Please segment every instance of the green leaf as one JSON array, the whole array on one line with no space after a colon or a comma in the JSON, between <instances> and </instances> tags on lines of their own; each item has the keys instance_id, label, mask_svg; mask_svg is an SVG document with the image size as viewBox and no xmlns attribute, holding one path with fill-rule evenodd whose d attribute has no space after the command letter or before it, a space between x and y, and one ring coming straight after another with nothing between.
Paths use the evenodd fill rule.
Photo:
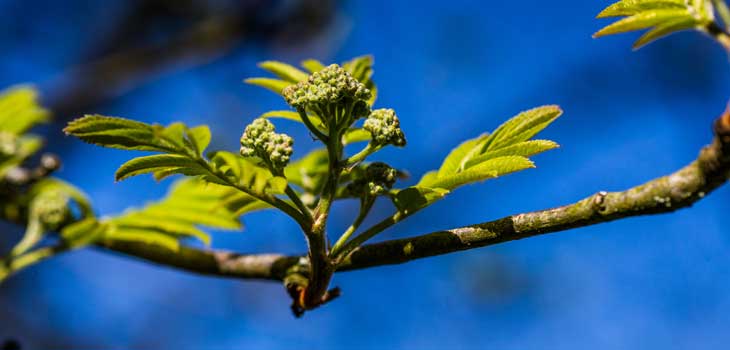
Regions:
<instances>
[{"instance_id":1,"label":"green leaf","mask_svg":"<svg viewBox=\"0 0 730 350\"><path fill-rule=\"evenodd\" d=\"M10 133L16 135L21 135L37 124L47 122L49 118L50 113L39 105L38 100L38 93L34 88L27 86L20 86L0 91L0 131Z\"/></svg>"},{"instance_id":2,"label":"green leaf","mask_svg":"<svg viewBox=\"0 0 730 350\"><path fill-rule=\"evenodd\" d=\"M178 145L162 137L164 135L170 137L174 128L166 130L160 127L156 128L151 125L123 118L109 117L97 115L86 115L88 116L71 121L64 130L66 134L75 136L86 142L106 147L130 150L155 151L162 152L173 152L179 150Z\"/></svg>"},{"instance_id":3,"label":"green leaf","mask_svg":"<svg viewBox=\"0 0 730 350\"><path fill-rule=\"evenodd\" d=\"M61 238L65 244L73 248L77 248L91 244L103 238L106 230L108 229L107 225L99 222L96 218L90 217L91 218L86 218L66 226L61 230L60 234Z\"/></svg>"},{"instance_id":4,"label":"green leaf","mask_svg":"<svg viewBox=\"0 0 730 350\"><path fill-rule=\"evenodd\" d=\"M630 16L647 10L664 9L686 9L687 6L685 0L624 0L611 5L598 14L596 18L603 18L625 16Z\"/></svg>"},{"instance_id":5,"label":"green leaf","mask_svg":"<svg viewBox=\"0 0 730 350\"><path fill-rule=\"evenodd\" d=\"M435 188L441 188L451 190L464 185L475 182L482 181L504 175L514 172L534 167L534 163L525 157L517 156L507 156L491 159L486 161L453 175L438 178L429 185Z\"/></svg>"},{"instance_id":6,"label":"green leaf","mask_svg":"<svg viewBox=\"0 0 730 350\"><path fill-rule=\"evenodd\" d=\"M417 186L429 188L439 188L451 190L463 185L474 182L481 181L534 167L534 165L527 157L558 147L555 142L546 140L529 140L554 121L562 114L562 110L557 106L550 105L536 108L522 112L501 125L492 134L485 134L473 139L466 141L453 150L446 158L438 171L429 172L422 177Z\"/></svg>"},{"instance_id":7,"label":"green leaf","mask_svg":"<svg viewBox=\"0 0 730 350\"><path fill-rule=\"evenodd\" d=\"M301 66L307 70L311 73L317 72L325 68L324 63L323 65L320 61L313 59L308 59L301 62Z\"/></svg>"},{"instance_id":8,"label":"green leaf","mask_svg":"<svg viewBox=\"0 0 730 350\"><path fill-rule=\"evenodd\" d=\"M658 25L650 31L648 31L633 44L633 49L636 50L652 42L671 34L685 30L694 29L699 23L693 18L683 18L677 20L664 23Z\"/></svg>"},{"instance_id":9,"label":"green leaf","mask_svg":"<svg viewBox=\"0 0 730 350\"><path fill-rule=\"evenodd\" d=\"M296 83L308 79L308 74L300 70L295 67L285 63L276 61L265 61L260 63L259 62L259 67L270 72L280 78L291 83Z\"/></svg>"},{"instance_id":10,"label":"green leaf","mask_svg":"<svg viewBox=\"0 0 730 350\"><path fill-rule=\"evenodd\" d=\"M321 148L311 152L304 157L290 163L285 169L285 175L288 181L302 188L307 192L312 193L319 193L327 177L329 166L327 149Z\"/></svg>"},{"instance_id":11,"label":"green leaf","mask_svg":"<svg viewBox=\"0 0 730 350\"><path fill-rule=\"evenodd\" d=\"M345 145L362 142L370 141L372 136L370 132L362 128L357 128L355 129L349 129L345 134L343 138L343 142Z\"/></svg>"},{"instance_id":12,"label":"green leaf","mask_svg":"<svg viewBox=\"0 0 730 350\"><path fill-rule=\"evenodd\" d=\"M270 90L276 93L281 95L284 88L288 87L291 83L283 80L267 78L250 78L245 80L246 83L253 85L259 86Z\"/></svg>"},{"instance_id":13,"label":"green leaf","mask_svg":"<svg viewBox=\"0 0 730 350\"><path fill-rule=\"evenodd\" d=\"M370 55L359 56L346 62L341 66L348 71L356 79L367 87L371 92L371 97L368 102L372 107L377 98L377 88L372 78L374 72L372 68L374 61L373 57Z\"/></svg>"},{"instance_id":14,"label":"green leaf","mask_svg":"<svg viewBox=\"0 0 730 350\"><path fill-rule=\"evenodd\" d=\"M498 149L489 151L474 157L465 163L464 167L467 168L491 159L506 156L518 156L529 157L559 147L557 143L547 140L531 140L517 143Z\"/></svg>"},{"instance_id":15,"label":"green leaf","mask_svg":"<svg viewBox=\"0 0 730 350\"><path fill-rule=\"evenodd\" d=\"M674 8L670 9L655 9L642 12L623 19L605 27L594 34L593 37L596 38L608 35L646 29L653 26L668 22L672 22L685 19L693 19L692 15L688 9L679 9Z\"/></svg>"},{"instance_id":16,"label":"green leaf","mask_svg":"<svg viewBox=\"0 0 730 350\"><path fill-rule=\"evenodd\" d=\"M191 128L187 130L187 134L186 141L187 139L198 156L202 156L207 148L211 141L211 133L209 127L205 125L202 125Z\"/></svg>"},{"instance_id":17,"label":"green leaf","mask_svg":"<svg viewBox=\"0 0 730 350\"><path fill-rule=\"evenodd\" d=\"M276 110L278 111L270 111L263 114L258 117L261 118L274 118L290 120L298 122L304 124L299 113L294 111ZM309 114L308 116L313 125L314 125L322 130L325 129L321 120L318 116Z\"/></svg>"},{"instance_id":18,"label":"green leaf","mask_svg":"<svg viewBox=\"0 0 730 350\"><path fill-rule=\"evenodd\" d=\"M480 154L490 150L494 150L520 142L528 140L544 129L559 117L563 112L558 106L552 105L548 105L525 111L510 119L495 130L484 142L481 148Z\"/></svg>"},{"instance_id":19,"label":"green leaf","mask_svg":"<svg viewBox=\"0 0 730 350\"><path fill-rule=\"evenodd\" d=\"M210 244L210 237L197 227L204 226L220 229L240 229L239 213L234 212L240 209L232 198L239 196L240 192L235 189L206 182L202 180L186 178L178 181L174 184L166 197L161 200L149 204L142 208L128 210L122 215L108 219L103 223L112 229L107 229L110 233L107 238L126 240L140 242L146 244L156 244L171 248L180 243L171 244L182 238L187 237L197 238L206 244ZM248 205L254 211L254 202L261 202L251 196Z\"/></svg>"},{"instance_id":20,"label":"green leaf","mask_svg":"<svg viewBox=\"0 0 730 350\"><path fill-rule=\"evenodd\" d=\"M397 192L393 200L395 205L399 211L405 214L411 214L432 204L447 195L449 191L444 189L415 186L404 189Z\"/></svg>"},{"instance_id":21,"label":"green leaf","mask_svg":"<svg viewBox=\"0 0 730 350\"><path fill-rule=\"evenodd\" d=\"M235 183L263 196L271 194L283 194L287 186L287 182L285 178L272 175L269 170L241 157L240 155L223 151L219 151L211 155L214 166Z\"/></svg>"},{"instance_id":22,"label":"green leaf","mask_svg":"<svg viewBox=\"0 0 730 350\"><path fill-rule=\"evenodd\" d=\"M105 234L105 238L121 241L125 241L141 243L148 245L157 246L175 252L179 252L180 244L178 238L173 236L151 230L121 227L112 225L110 225Z\"/></svg>"},{"instance_id":23,"label":"green leaf","mask_svg":"<svg viewBox=\"0 0 730 350\"><path fill-rule=\"evenodd\" d=\"M190 224L176 221L166 220L162 220L158 217L149 215L149 213L141 212L142 213L128 215L114 220L113 223L123 229L133 229L155 231L159 233L167 234L172 236L191 237L195 237L207 245L210 245L211 240L209 235L201 230Z\"/></svg>"},{"instance_id":24,"label":"green leaf","mask_svg":"<svg viewBox=\"0 0 730 350\"><path fill-rule=\"evenodd\" d=\"M416 186L419 187L430 187L432 183L436 181L438 178L438 171L434 170L435 171L430 171L424 174L419 181Z\"/></svg>"},{"instance_id":25,"label":"green leaf","mask_svg":"<svg viewBox=\"0 0 730 350\"><path fill-rule=\"evenodd\" d=\"M480 147L488 137L488 134L484 134L476 138L464 142L451 151L442 164L438 171L438 177L443 177L457 172L464 167L467 161L477 153Z\"/></svg>"},{"instance_id":26,"label":"green leaf","mask_svg":"<svg viewBox=\"0 0 730 350\"><path fill-rule=\"evenodd\" d=\"M121 165L116 172L115 177L115 181L121 181L127 178L138 175L143 174L169 170L174 169L174 173L179 173L191 176L206 174L208 172L201 165L187 157L178 155L162 154L135 158Z\"/></svg>"}]
</instances>

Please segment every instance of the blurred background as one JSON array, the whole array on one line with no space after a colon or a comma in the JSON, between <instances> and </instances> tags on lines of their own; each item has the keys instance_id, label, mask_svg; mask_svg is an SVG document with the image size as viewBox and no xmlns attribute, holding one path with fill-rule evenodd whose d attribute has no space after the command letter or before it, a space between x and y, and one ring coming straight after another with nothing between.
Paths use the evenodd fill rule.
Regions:
<instances>
[{"instance_id":1,"label":"blurred background","mask_svg":"<svg viewBox=\"0 0 730 350\"><path fill-rule=\"evenodd\" d=\"M437 167L450 149L462 141L492 129L521 110L544 104L560 104L567 113L541 135L559 142L563 147L535 158L539 168L465 188L378 237L388 239L481 222L515 213L567 204L601 190L621 190L675 170L689 162L710 139L710 123L723 111L730 92L728 58L718 45L696 33L681 33L632 53L633 34L592 41L591 34L606 23L592 18L611 1L486 1L185 0L0 0L0 86L28 83L37 84L56 121L38 131L48 138L48 149L62 156L65 166L57 175L84 188L102 214L111 214L162 196L169 184L142 177L114 184L113 171L132 154L90 146L62 135L60 130L69 119L88 113L122 116L149 122L209 123L214 135L213 148L236 150L243 127L263 111L286 108L284 101L268 91L241 83L244 78L263 75L255 63L272 58L296 64L307 57L335 63L363 54L374 54L380 95L376 106L397 109L410 145L404 149L389 149L376 156L416 175ZM280 284L201 277L90 249L71 253L23 271L0 286L0 340L13 339L27 349L291 349L461 349L484 348L511 349L721 348L730 341L730 227L727 223L730 189L727 185L693 207L670 215L634 218L401 265L337 274L334 283L343 289L343 297L296 320L289 311L289 298ZM302 252L306 248L294 222L268 210L245 217L246 231L214 233L214 246L244 252ZM303 128L283 120L278 127L298 139L295 155L303 155L313 146ZM353 201L337 205L331 231L344 229L357 205ZM6 228L0 239L0 250L5 252L20 235L19 230ZM381 202L371 217L384 217L392 208Z\"/></svg>"}]
</instances>

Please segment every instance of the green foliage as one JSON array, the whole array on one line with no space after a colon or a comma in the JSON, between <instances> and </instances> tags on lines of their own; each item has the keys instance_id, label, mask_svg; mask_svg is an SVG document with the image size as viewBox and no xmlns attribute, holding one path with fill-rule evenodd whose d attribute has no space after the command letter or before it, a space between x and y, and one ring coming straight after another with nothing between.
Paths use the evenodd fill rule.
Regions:
<instances>
[{"instance_id":1,"label":"green foliage","mask_svg":"<svg viewBox=\"0 0 730 350\"><path fill-rule=\"evenodd\" d=\"M126 240L158 245L176 251L179 247L179 238L190 237L196 238L210 245L210 237L197 227L202 226L213 228L234 230L242 228L235 208L224 204L238 193L231 188L194 179L183 179L174 184L169 194L162 200L151 203L140 209L132 209L119 216L102 220L101 224L107 226L103 239Z\"/></svg>"},{"instance_id":2,"label":"green foliage","mask_svg":"<svg viewBox=\"0 0 730 350\"><path fill-rule=\"evenodd\" d=\"M607 26L595 33L593 37L598 37L640 30L650 29L634 43L634 48L637 49L651 42L673 33L684 30L693 29L704 31L715 21L713 3L709 0L622 0L608 7L598 14L597 18L620 17L625 17Z\"/></svg>"},{"instance_id":3,"label":"green foliage","mask_svg":"<svg viewBox=\"0 0 730 350\"><path fill-rule=\"evenodd\" d=\"M416 186L397 192L394 201L399 210L409 212L425 207L442 198L451 191L461 186L494 178L534 167L533 163L528 157L558 147L555 142L544 140L530 140L563 113L558 106L544 106L523 112L503 124L490 134L485 134L464 142L449 153L438 170L425 174Z\"/></svg>"},{"instance_id":4,"label":"green foliage","mask_svg":"<svg viewBox=\"0 0 730 350\"><path fill-rule=\"evenodd\" d=\"M165 126L148 124L120 118L89 116L71 122L64 131L85 141L106 147L157 152L130 160L119 168L116 174L117 180L151 172L157 180L176 174L194 177L177 183L167 198L113 218L74 224L65 235L69 237L97 236L101 239L128 240L177 249L180 237L194 237L208 243L209 239L198 226L238 229L238 217L250 211L275 207L296 219L307 234L315 215L326 214L333 199L360 198L361 212L351 227L339 239L333 253L347 252L352 244L359 244L397 220L386 221L348 242L378 197L386 196L392 200L401 218L410 215L440 199L458 187L534 167L528 157L557 147L556 142L531 139L562 113L557 106L546 106L524 112L505 123L492 133L463 143L448 155L439 169L424 175L417 185L404 189L394 189L395 182L405 174L382 162L369 163L365 160L386 146L405 146L405 137L394 109L383 108L371 111L377 89L372 79L372 57L363 56L339 65L326 66L315 60L302 62L303 70L282 62L270 61L261 63L260 67L277 77L248 79L249 83L272 90L281 95L296 111L276 110L265 113L245 128L241 140L240 155L225 151L211 152L203 156L211 137L206 126L190 128L180 122ZM289 136L275 133L274 118L301 122L324 146L290 163L293 141ZM344 153L344 145L368 142L361 151L348 157ZM360 127L356 122L362 117L367 117Z\"/></svg>"},{"instance_id":5,"label":"green foliage","mask_svg":"<svg viewBox=\"0 0 730 350\"><path fill-rule=\"evenodd\" d=\"M69 184L55 178L34 178L32 174L22 168L44 146L41 138L27 133L34 127L49 120L49 112L38 104L38 93L33 87L21 86L0 92L0 186L0 200L4 219L24 223L27 228L23 237L12 249L8 259L25 259L31 257L40 249L39 243L46 235L64 228L70 222L93 217L93 212L88 199L81 191ZM71 245L62 236L61 245Z\"/></svg>"},{"instance_id":6,"label":"green foliage","mask_svg":"<svg viewBox=\"0 0 730 350\"><path fill-rule=\"evenodd\" d=\"M20 86L0 92L0 129L4 132L19 136L24 134L33 127L40 123L48 122L49 118L49 112L38 105L38 95L36 90L31 87L25 86Z\"/></svg>"},{"instance_id":7,"label":"green foliage","mask_svg":"<svg viewBox=\"0 0 730 350\"><path fill-rule=\"evenodd\" d=\"M47 122L49 113L37 104L38 95L35 89L27 86L22 86L0 91L0 177L4 177L10 170L20 165L40 150L43 145L42 140L37 136L26 134L31 128L41 123Z\"/></svg>"},{"instance_id":8,"label":"green foliage","mask_svg":"<svg viewBox=\"0 0 730 350\"><path fill-rule=\"evenodd\" d=\"M308 78L309 74L291 65L275 61L268 61L260 63L259 67L275 75L279 79L267 78L250 78L245 80L246 83L266 88L278 94L283 95L283 90L294 83L304 82ZM368 101L369 105L373 105L377 97L377 89L372 79L373 71L372 67L374 63L372 56L367 55L358 57L343 63L342 67L369 90L371 95ZM301 66L311 74L319 72L326 68L325 64L313 59L307 59L301 63Z\"/></svg>"}]
</instances>

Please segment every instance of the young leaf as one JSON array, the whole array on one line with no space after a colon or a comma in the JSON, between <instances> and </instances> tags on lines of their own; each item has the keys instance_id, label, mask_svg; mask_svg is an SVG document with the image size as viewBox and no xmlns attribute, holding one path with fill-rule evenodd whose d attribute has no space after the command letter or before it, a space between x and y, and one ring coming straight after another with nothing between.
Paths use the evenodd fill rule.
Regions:
<instances>
[{"instance_id":1,"label":"young leaf","mask_svg":"<svg viewBox=\"0 0 730 350\"><path fill-rule=\"evenodd\" d=\"M291 83L283 80L267 78L250 78L245 80L246 83L253 85L259 86L270 90L278 94L282 93L283 89L292 84Z\"/></svg>"},{"instance_id":2,"label":"young leaf","mask_svg":"<svg viewBox=\"0 0 730 350\"><path fill-rule=\"evenodd\" d=\"M75 136L86 142L106 147L130 150L135 150L165 152L172 152L179 151L178 145L160 136L165 134L169 137L173 129L169 129L164 134L164 129L160 127L156 129L152 125L123 118L109 117L97 115L86 115L88 116L71 121L64 130L66 134Z\"/></svg>"},{"instance_id":3,"label":"young leaf","mask_svg":"<svg viewBox=\"0 0 730 350\"><path fill-rule=\"evenodd\" d=\"M703 30L714 22L714 9L711 0L623 0L611 5L598 14L597 18L618 17L626 17L605 27L594 34L594 38L608 35L640 30L649 29L633 46L635 50L655 40L676 32L689 29Z\"/></svg>"},{"instance_id":4,"label":"young leaf","mask_svg":"<svg viewBox=\"0 0 730 350\"><path fill-rule=\"evenodd\" d=\"M350 72L351 75L360 82L364 84L371 92L371 97L367 102L372 106L377 98L377 87L372 79L373 71L372 67L374 63L374 58L370 55L363 56L357 57L342 64L343 68Z\"/></svg>"},{"instance_id":5,"label":"young leaf","mask_svg":"<svg viewBox=\"0 0 730 350\"><path fill-rule=\"evenodd\" d=\"M504 175L514 172L534 167L534 163L525 157L517 156L508 156L491 159L486 161L453 175L438 178L430 184L431 187L452 190L463 185L475 182L482 181Z\"/></svg>"},{"instance_id":6,"label":"young leaf","mask_svg":"<svg viewBox=\"0 0 730 350\"><path fill-rule=\"evenodd\" d=\"M399 211L405 214L411 214L432 204L447 195L449 191L442 188L432 188L416 186L404 189L397 192L393 200L396 207Z\"/></svg>"},{"instance_id":7,"label":"young leaf","mask_svg":"<svg viewBox=\"0 0 730 350\"><path fill-rule=\"evenodd\" d=\"M191 128L186 131L186 139L190 145L193 150L195 150L198 156L202 156L210 143L211 139L211 133L209 127L205 125L202 125Z\"/></svg>"},{"instance_id":8,"label":"young leaf","mask_svg":"<svg viewBox=\"0 0 730 350\"><path fill-rule=\"evenodd\" d=\"M463 185L504 175L517 171L535 167L527 157L558 147L557 143L546 140L529 140L560 116L563 112L559 107L550 105L532 109L521 113L499 126L494 132L466 141L453 150L446 158L438 171L432 171L423 176L417 186L429 188L439 188L451 190Z\"/></svg>"},{"instance_id":9,"label":"young leaf","mask_svg":"<svg viewBox=\"0 0 730 350\"><path fill-rule=\"evenodd\" d=\"M357 128L355 129L349 129L345 134L343 138L343 142L345 145L362 142L371 141L371 133L366 130L362 128Z\"/></svg>"},{"instance_id":10,"label":"young leaf","mask_svg":"<svg viewBox=\"0 0 730 350\"><path fill-rule=\"evenodd\" d=\"M490 150L494 150L520 142L528 140L537 134L558 118L562 114L562 110L558 106L552 105L548 105L525 111L519 114L503 124L492 133L484 142L481 148L480 154Z\"/></svg>"},{"instance_id":11,"label":"young leaf","mask_svg":"<svg viewBox=\"0 0 730 350\"><path fill-rule=\"evenodd\" d=\"M304 123L301 118L298 112L292 111L280 111L270 111L263 114L258 117L263 118L277 118L290 120L295 121L300 123ZM324 129L323 123L319 117L315 115L308 115L309 119L312 123L312 124L321 129Z\"/></svg>"},{"instance_id":12,"label":"young leaf","mask_svg":"<svg viewBox=\"0 0 730 350\"><path fill-rule=\"evenodd\" d=\"M255 193L263 196L271 194L283 194L287 185L287 181L285 178L272 175L268 169L258 166L250 161L230 152L219 151L212 154L212 161L217 170L239 185L245 187Z\"/></svg>"},{"instance_id":13,"label":"young leaf","mask_svg":"<svg viewBox=\"0 0 730 350\"><path fill-rule=\"evenodd\" d=\"M130 177L142 174L164 171L169 175L172 173L178 173L190 176L208 174L207 170L198 163L187 157L178 155L164 154L159 154L135 158L125 163L117 169L115 176L115 181L121 181Z\"/></svg>"},{"instance_id":14,"label":"young leaf","mask_svg":"<svg viewBox=\"0 0 730 350\"><path fill-rule=\"evenodd\" d=\"M328 154L326 149L321 148L313 151L301 158L289 164L285 169L285 175L288 181L300 187L310 193L318 193L325 181L328 173Z\"/></svg>"},{"instance_id":15,"label":"young leaf","mask_svg":"<svg viewBox=\"0 0 730 350\"><path fill-rule=\"evenodd\" d=\"M259 67L270 72L280 78L290 83L296 83L308 79L308 74L300 70L295 67L285 63L276 61L265 61L260 63L259 62Z\"/></svg>"},{"instance_id":16,"label":"young leaf","mask_svg":"<svg viewBox=\"0 0 730 350\"><path fill-rule=\"evenodd\" d=\"M111 239L119 241L125 241L142 243L147 245L158 246L174 252L178 252L180 247L179 238L151 230L121 227L113 225L109 225L104 235L104 239Z\"/></svg>"},{"instance_id":17,"label":"young leaf","mask_svg":"<svg viewBox=\"0 0 730 350\"><path fill-rule=\"evenodd\" d=\"M638 13L629 17L625 18L605 27L594 34L594 38L614 34L646 29L663 23L676 21L678 20L693 19L692 15L686 8L682 9L654 9Z\"/></svg>"},{"instance_id":18,"label":"young leaf","mask_svg":"<svg viewBox=\"0 0 730 350\"><path fill-rule=\"evenodd\" d=\"M446 157L438 171L438 177L442 177L447 175L456 173L458 170L463 168L466 163L477 151L480 145L486 140L489 135L488 134L484 134L476 138L464 142L451 151L447 157Z\"/></svg>"},{"instance_id":19,"label":"young leaf","mask_svg":"<svg viewBox=\"0 0 730 350\"><path fill-rule=\"evenodd\" d=\"M596 18L603 18L629 16L648 10L665 9L686 9L686 0L623 0L611 5L598 14Z\"/></svg>"},{"instance_id":20,"label":"young leaf","mask_svg":"<svg viewBox=\"0 0 730 350\"><path fill-rule=\"evenodd\" d=\"M638 49L654 41L674 33L685 30L694 29L698 22L693 18L683 18L677 20L664 23L658 25L654 28L648 31L637 40L633 45L633 49Z\"/></svg>"},{"instance_id":21,"label":"young leaf","mask_svg":"<svg viewBox=\"0 0 730 350\"><path fill-rule=\"evenodd\" d=\"M531 140L517 143L501 148L495 150L491 150L474 157L467 161L464 165L465 169L477 164L492 159L505 156L518 156L529 157L559 147L557 143L547 140Z\"/></svg>"},{"instance_id":22,"label":"young leaf","mask_svg":"<svg viewBox=\"0 0 730 350\"><path fill-rule=\"evenodd\" d=\"M73 223L64 227L60 233L61 238L65 245L74 248L79 248L93 243L102 239L106 230L108 228L106 224L99 222L96 218L90 217Z\"/></svg>"},{"instance_id":23,"label":"young leaf","mask_svg":"<svg viewBox=\"0 0 730 350\"><path fill-rule=\"evenodd\" d=\"M313 59L308 59L301 62L301 66L307 70L311 73L317 72L325 68L325 65L320 62L320 61Z\"/></svg>"},{"instance_id":24,"label":"young leaf","mask_svg":"<svg viewBox=\"0 0 730 350\"><path fill-rule=\"evenodd\" d=\"M21 135L37 124L49 121L49 112L40 106L38 102L38 93L34 88L26 86L22 86L0 91L0 131L7 132L16 135Z\"/></svg>"}]
</instances>

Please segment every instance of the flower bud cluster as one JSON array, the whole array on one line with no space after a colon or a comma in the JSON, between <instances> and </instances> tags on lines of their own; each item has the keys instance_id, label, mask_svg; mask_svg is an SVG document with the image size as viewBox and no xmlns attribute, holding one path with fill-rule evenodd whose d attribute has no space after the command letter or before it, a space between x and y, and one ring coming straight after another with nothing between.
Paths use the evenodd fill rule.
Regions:
<instances>
[{"instance_id":1,"label":"flower bud cluster","mask_svg":"<svg viewBox=\"0 0 730 350\"><path fill-rule=\"evenodd\" d=\"M286 87L282 93L288 104L295 108L316 113L320 115L325 123L333 126L339 122L350 123L358 118L367 116L371 109L367 102L371 97L371 91L363 84L353 77L349 72L338 65L333 64L309 76L307 80ZM349 115L346 115L347 119L337 120L338 115L344 115L344 111L349 111Z\"/></svg>"},{"instance_id":2,"label":"flower bud cluster","mask_svg":"<svg viewBox=\"0 0 730 350\"><path fill-rule=\"evenodd\" d=\"M374 196L386 194L394 185L398 177L398 173L397 170L382 162L370 163L366 169L363 177L354 181L348 185L348 192L356 196Z\"/></svg>"},{"instance_id":3,"label":"flower bud cluster","mask_svg":"<svg viewBox=\"0 0 730 350\"><path fill-rule=\"evenodd\" d=\"M293 152L293 139L288 135L275 133L275 127L270 121L264 118L258 118L247 126L240 140L241 146L240 152L243 157L259 157L274 168L279 170L284 168L288 163Z\"/></svg>"},{"instance_id":4,"label":"flower bud cluster","mask_svg":"<svg viewBox=\"0 0 730 350\"><path fill-rule=\"evenodd\" d=\"M44 193L35 198L32 203L32 214L36 216L46 229L51 230L55 230L71 216L68 204L70 199L65 195L56 191L52 192Z\"/></svg>"},{"instance_id":5,"label":"flower bud cluster","mask_svg":"<svg viewBox=\"0 0 730 350\"><path fill-rule=\"evenodd\" d=\"M371 112L367 118L363 126L372 136L372 143L376 145L392 145L402 147L406 145L406 141L405 136L400 127L400 122L393 109L379 109Z\"/></svg>"},{"instance_id":6,"label":"flower bud cluster","mask_svg":"<svg viewBox=\"0 0 730 350\"><path fill-rule=\"evenodd\" d=\"M352 76L344 69L336 64L332 64L318 72L313 73L307 80L290 86L283 90L283 94L288 103L294 107L306 107L313 104L326 104L337 103L346 98L354 100L368 100L371 96L371 92L365 86Z\"/></svg>"}]
</instances>

